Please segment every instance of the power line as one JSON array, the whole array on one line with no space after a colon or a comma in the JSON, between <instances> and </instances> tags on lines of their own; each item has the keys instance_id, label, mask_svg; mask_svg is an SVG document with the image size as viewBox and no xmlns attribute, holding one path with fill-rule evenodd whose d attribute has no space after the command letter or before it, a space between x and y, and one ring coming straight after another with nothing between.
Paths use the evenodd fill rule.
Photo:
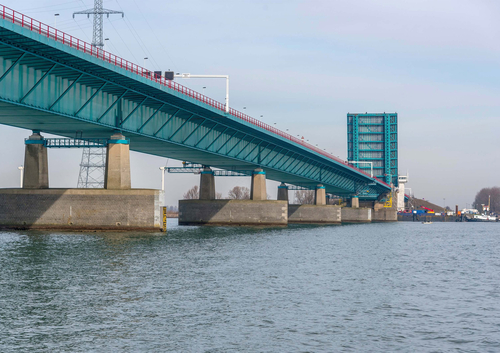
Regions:
<instances>
[{"instance_id":1,"label":"power line","mask_svg":"<svg viewBox=\"0 0 500 353\"><path fill-rule=\"evenodd\" d=\"M103 0L94 0L94 8L73 13L73 17L77 14L86 14L88 17L91 13L93 16L93 34L92 45L101 49L104 45L103 40L103 15L105 14L109 17L110 14L121 14L124 18L124 13L120 11L110 10L103 8Z\"/></svg>"},{"instance_id":2,"label":"power line","mask_svg":"<svg viewBox=\"0 0 500 353\"><path fill-rule=\"evenodd\" d=\"M141 15L143 17L152 33L155 37L157 41L158 44L159 42L162 49L171 62L172 63L172 67L176 67L172 59L165 48L165 46L161 40L157 37L156 32L157 31L154 31L146 17L144 15L140 7L136 2L137 1L133 0Z\"/></svg>"},{"instance_id":3,"label":"power line","mask_svg":"<svg viewBox=\"0 0 500 353\"><path fill-rule=\"evenodd\" d=\"M155 61L153 54L152 56L147 47L141 39L138 33L135 29L131 22L126 18L125 17L125 22L131 33L145 54L149 57L150 57L156 67L158 68L162 67ZM123 11L123 9L117 0L116 1L117 5L119 6L122 11Z\"/></svg>"},{"instance_id":4,"label":"power line","mask_svg":"<svg viewBox=\"0 0 500 353\"><path fill-rule=\"evenodd\" d=\"M134 58L135 62L138 62L137 58L135 56L128 46L126 42L124 41L119 32L119 30L118 32L110 20L110 23L117 34L126 47L128 51L129 51L133 58Z\"/></svg>"},{"instance_id":5,"label":"power line","mask_svg":"<svg viewBox=\"0 0 500 353\"><path fill-rule=\"evenodd\" d=\"M34 10L47 8L60 6L63 5L67 5L70 3L78 2L82 0L75 0L73 1L67 1L63 3L56 4L44 6L38 7L31 7L27 9L22 9L18 11L22 12L25 11L29 11Z\"/></svg>"}]
</instances>

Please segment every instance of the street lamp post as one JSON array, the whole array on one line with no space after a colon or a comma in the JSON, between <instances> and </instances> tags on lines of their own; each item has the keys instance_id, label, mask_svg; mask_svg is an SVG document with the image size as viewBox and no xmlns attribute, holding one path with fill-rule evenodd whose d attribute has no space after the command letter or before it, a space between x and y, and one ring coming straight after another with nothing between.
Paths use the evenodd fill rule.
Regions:
<instances>
[{"instance_id":1,"label":"street lamp post","mask_svg":"<svg viewBox=\"0 0 500 353\"><path fill-rule=\"evenodd\" d=\"M59 13L55 13L57 14L54 14L54 27L57 31L57 18L59 15Z\"/></svg>"},{"instance_id":2,"label":"street lamp post","mask_svg":"<svg viewBox=\"0 0 500 353\"><path fill-rule=\"evenodd\" d=\"M158 168L161 170L162 179L161 184L161 205L164 206L165 206L165 172L167 169L166 165Z\"/></svg>"},{"instance_id":3,"label":"street lamp post","mask_svg":"<svg viewBox=\"0 0 500 353\"><path fill-rule=\"evenodd\" d=\"M370 175L373 179L373 162L361 161L347 161L348 163L355 164L355 163L362 164L370 164L370 167L371 171Z\"/></svg>"},{"instance_id":4,"label":"street lamp post","mask_svg":"<svg viewBox=\"0 0 500 353\"><path fill-rule=\"evenodd\" d=\"M174 77L181 78L225 78L226 80L226 92L225 105L225 109L226 113L229 113L229 75L195 75L188 73L184 73L180 74L175 74Z\"/></svg>"},{"instance_id":5,"label":"street lamp post","mask_svg":"<svg viewBox=\"0 0 500 353\"><path fill-rule=\"evenodd\" d=\"M23 188L23 180L24 170L24 166L19 166L18 168L20 171L20 187Z\"/></svg>"}]
</instances>

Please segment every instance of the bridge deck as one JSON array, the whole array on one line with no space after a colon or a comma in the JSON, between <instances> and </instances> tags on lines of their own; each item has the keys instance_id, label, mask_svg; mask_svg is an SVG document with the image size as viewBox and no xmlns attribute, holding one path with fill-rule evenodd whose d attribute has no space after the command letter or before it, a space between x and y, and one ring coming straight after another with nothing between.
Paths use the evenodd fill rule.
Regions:
<instances>
[{"instance_id":1,"label":"bridge deck","mask_svg":"<svg viewBox=\"0 0 500 353\"><path fill-rule=\"evenodd\" d=\"M292 136L232 109L226 114L224 105L176 83L153 77L149 71L32 19L0 5L0 123L73 138L78 131L88 138L107 138L117 129L130 138L132 150L155 155L189 161L229 170L264 168L269 179L300 185L324 184L328 192L340 195L362 193L379 194L390 189L388 185L347 164L343 161Z\"/></svg>"}]
</instances>

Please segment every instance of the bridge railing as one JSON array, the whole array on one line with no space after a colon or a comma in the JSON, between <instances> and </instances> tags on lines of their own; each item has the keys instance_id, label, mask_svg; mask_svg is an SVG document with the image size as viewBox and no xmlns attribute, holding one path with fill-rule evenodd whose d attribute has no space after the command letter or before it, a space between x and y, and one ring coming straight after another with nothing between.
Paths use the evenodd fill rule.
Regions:
<instances>
[{"instance_id":1,"label":"bridge railing","mask_svg":"<svg viewBox=\"0 0 500 353\"><path fill-rule=\"evenodd\" d=\"M223 112L227 109L224 104L177 83L155 74L151 71L90 44L16 11L3 5L0 5L1 17L4 19L52 39L109 63L146 78L167 87L196 100L202 102ZM371 177L368 173L356 167L351 165L327 152L291 135L236 110L230 107L229 114L305 147L328 158L343 164L352 169ZM377 178L372 178L388 186L388 184Z\"/></svg>"}]
</instances>

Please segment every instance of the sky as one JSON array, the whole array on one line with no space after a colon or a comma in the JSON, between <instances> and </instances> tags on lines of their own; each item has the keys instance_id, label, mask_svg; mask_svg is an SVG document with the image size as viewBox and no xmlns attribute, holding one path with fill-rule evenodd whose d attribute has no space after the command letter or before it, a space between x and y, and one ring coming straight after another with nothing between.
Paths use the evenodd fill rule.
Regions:
<instances>
[{"instance_id":1,"label":"sky","mask_svg":"<svg viewBox=\"0 0 500 353\"><path fill-rule=\"evenodd\" d=\"M475 194L483 187L500 186L499 140L500 136L500 47L498 39L500 32L500 3L493 0L309 0L104 0L104 8L125 12L125 17L114 15L104 19L105 50L153 70L172 70L179 73L230 75L230 106L294 135L300 135L344 160L347 154L346 118L347 112L397 112L399 119L399 174L410 173L408 186L415 196L442 205L465 207L474 201ZM72 18L72 12L93 8L93 0L31 0L19 1L3 0L3 4L88 42L92 40L92 19L82 15ZM0 125L0 140L1 156L0 187L19 187L19 166L23 164L24 142L30 131ZM76 187L82 151L51 149L49 153L50 187ZM133 188L160 188L161 177L159 166L179 166L181 162L132 152L131 158ZM200 181L196 175L170 174L166 176L167 204L175 205L185 191ZM214 79L178 79L180 83L219 101L224 102L225 81ZM235 185L250 186L249 178L221 177L216 180L216 190L224 195ZM268 193L275 198L277 183L268 182Z\"/></svg>"}]
</instances>

